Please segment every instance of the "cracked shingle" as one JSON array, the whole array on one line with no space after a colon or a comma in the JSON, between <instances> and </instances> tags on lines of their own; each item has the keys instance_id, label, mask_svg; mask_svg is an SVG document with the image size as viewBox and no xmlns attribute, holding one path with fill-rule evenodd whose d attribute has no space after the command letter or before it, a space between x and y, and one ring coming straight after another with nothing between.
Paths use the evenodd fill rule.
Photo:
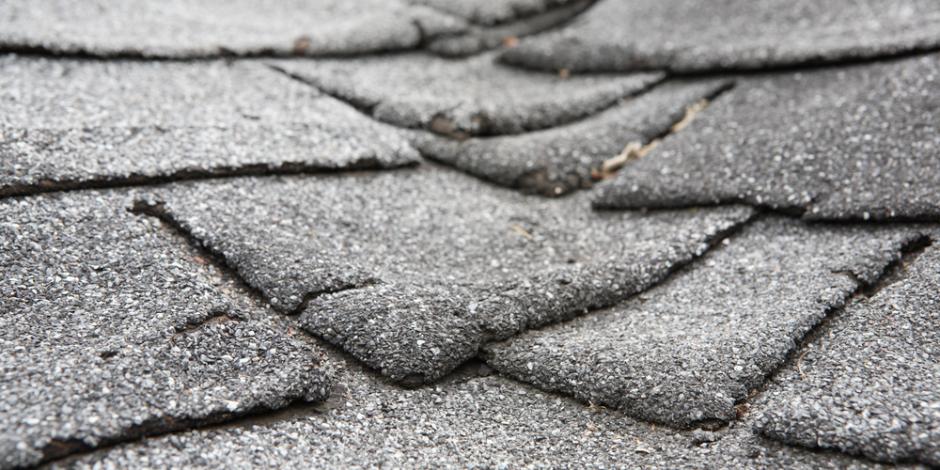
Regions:
<instances>
[{"instance_id":1,"label":"cracked shingle","mask_svg":"<svg viewBox=\"0 0 940 470\"><path fill-rule=\"evenodd\" d=\"M288 337L277 324L259 310L240 309L221 292L217 276L199 262L181 239L172 239L158 221L126 212L127 194L84 192L0 201L0 350L5 351L0 364L0 468L28 466L73 452L143 435L166 432L258 410L277 408L297 399L322 400L328 392L330 379L321 354L308 344Z\"/></svg>"},{"instance_id":2,"label":"cracked shingle","mask_svg":"<svg viewBox=\"0 0 940 470\"><path fill-rule=\"evenodd\" d=\"M115 184L149 180L258 171L294 171L392 167L417 162L418 154L392 127L371 121L346 105L257 64L106 62L0 57L0 158L5 163L0 171L0 196L92 184Z\"/></svg>"},{"instance_id":3,"label":"cracked shingle","mask_svg":"<svg viewBox=\"0 0 940 470\"><path fill-rule=\"evenodd\" d=\"M458 2L447 0L410 0L411 3L423 5L464 18L474 23L491 26L543 13L552 9L579 2L582 0L512 0L496 2L488 0L466 0Z\"/></svg>"},{"instance_id":4,"label":"cracked shingle","mask_svg":"<svg viewBox=\"0 0 940 470\"><path fill-rule=\"evenodd\" d=\"M682 427L715 420L727 422L736 418L736 405L783 363L800 339L833 309L841 307L861 285L875 282L888 264L899 259L903 248L920 236L916 229L810 225L783 218L768 218L750 225L722 246L659 286L605 312L592 314L562 325L532 332L486 347L486 362L500 371L545 389L561 391L585 401L618 408L638 418Z\"/></svg>"},{"instance_id":5,"label":"cracked shingle","mask_svg":"<svg viewBox=\"0 0 940 470\"><path fill-rule=\"evenodd\" d=\"M683 131L668 139L650 155L624 168L610 184L602 185L596 205L621 208L686 206L740 201L794 212L806 211L803 217L817 219L936 219L940 214L940 135L936 124L940 102L940 54L884 63L741 79L737 87L720 97Z\"/></svg>"},{"instance_id":6,"label":"cracked shingle","mask_svg":"<svg viewBox=\"0 0 940 470\"><path fill-rule=\"evenodd\" d=\"M929 247L908 266L893 283L881 289L871 298L854 302L829 325L828 331L807 347L796 366L785 370L768 389L765 410L757 425L763 434L783 442L814 448L833 449L887 462L916 462L940 467L940 320L940 251L935 247Z\"/></svg>"},{"instance_id":7,"label":"cracked shingle","mask_svg":"<svg viewBox=\"0 0 940 470\"><path fill-rule=\"evenodd\" d=\"M423 7L410 5L396 0L191 0L149 1L96 0L92 3L67 0L9 0L0 5L0 49L16 51L36 49L53 53L181 58L271 54L278 55L330 55L370 53L416 48L431 36L461 33L467 26L464 20Z\"/></svg>"},{"instance_id":8,"label":"cracked shingle","mask_svg":"<svg viewBox=\"0 0 940 470\"><path fill-rule=\"evenodd\" d=\"M505 52L502 60L516 65L547 70L598 71L626 71L664 69L681 72L751 69L807 64L832 63L895 55L940 47L940 6L934 0L903 0L888 2L877 0L833 0L822 2L814 0L728 0L704 3L693 0L601 0L588 11L561 29L524 39L519 46Z\"/></svg>"},{"instance_id":9,"label":"cracked shingle","mask_svg":"<svg viewBox=\"0 0 940 470\"><path fill-rule=\"evenodd\" d=\"M379 120L403 127L428 129L438 133L459 136L471 135L519 133L558 125L592 114L612 105L625 96L637 93L663 77L658 73L643 73L635 75L562 78L558 76L520 71L494 63L492 54L485 54L467 59L447 60L425 54L414 53L400 55L349 60L345 59L279 61L276 66L312 84L325 92L354 104Z\"/></svg>"},{"instance_id":10,"label":"cracked shingle","mask_svg":"<svg viewBox=\"0 0 940 470\"><path fill-rule=\"evenodd\" d=\"M580 468L584 467L673 469L724 468L856 469L885 467L835 454L821 454L757 439L746 425L712 435L711 442L703 442L694 432L679 432L636 421L605 409L592 409L503 378L492 376L407 391L386 385L379 379L353 370L342 380L343 386L328 403L314 408L294 409L292 414L219 429L192 431L112 448L53 468L533 468Z\"/></svg>"},{"instance_id":11,"label":"cracked shingle","mask_svg":"<svg viewBox=\"0 0 940 470\"><path fill-rule=\"evenodd\" d=\"M416 134L412 141L422 154L498 184L548 196L557 196L579 188L588 187L602 175L604 162L617 156L629 145L643 145L670 131L671 127L683 117L689 107L727 87L727 82L716 80L698 82L680 82L661 85L637 97L625 100L598 114L570 124L525 134L487 138L475 138L459 141L427 134Z\"/></svg>"},{"instance_id":12,"label":"cracked shingle","mask_svg":"<svg viewBox=\"0 0 940 470\"><path fill-rule=\"evenodd\" d=\"M303 308L301 323L312 332L331 341L396 380L416 382L438 378L474 354L481 342L580 314L587 309L609 305L658 281L673 268L701 254L712 240L746 220L752 212L742 207L643 214L635 213L599 214L591 211L584 196L552 201L497 188L448 169L425 165L417 169L384 173L302 178L248 178L199 184L180 184L156 193L151 203L166 202L154 208L223 258L280 310L290 312ZM305 307L303 300L319 295Z\"/></svg>"}]
</instances>

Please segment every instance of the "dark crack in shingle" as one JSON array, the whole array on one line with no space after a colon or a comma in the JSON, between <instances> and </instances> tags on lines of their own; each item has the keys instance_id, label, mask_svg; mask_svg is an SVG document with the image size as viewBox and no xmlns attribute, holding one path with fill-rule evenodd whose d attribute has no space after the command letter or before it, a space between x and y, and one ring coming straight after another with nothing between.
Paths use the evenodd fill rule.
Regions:
<instances>
[{"instance_id":1,"label":"dark crack in shingle","mask_svg":"<svg viewBox=\"0 0 940 470\"><path fill-rule=\"evenodd\" d=\"M424 5L460 17L477 24L491 26L516 20L546 12L552 9L580 2L581 0L507 0L496 2L489 0L465 0L457 2L449 0L409 0L414 4Z\"/></svg>"},{"instance_id":2,"label":"dark crack in shingle","mask_svg":"<svg viewBox=\"0 0 940 470\"><path fill-rule=\"evenodd\" d=\"M427 157L443 162L497 184L547 196L558 196L576 189L589 187L604 174L603 163L621 153L630 145L641 146L668 132L674 124L682 119L689 107L727 87L729 82L718 80L707 80L699 82L678 82L661 85L637 97L627 99L598 114L571 124L519 135L469 139L464 141L458 141L425 133L415 133L412 143Z\"/></svg>"},{"instance_id":3,"label":"dark crack in shingle","mask_svg":"<svg viewBox=\"0 0 940 470\"><path fill-rule=\"evenodd\" d=\"M864 283L874 282L890 263L899 259L906 244L921 235L914 229L811 225L785 218L768 218L751 225L684 271L655 288L605 312L592 314L562 325L529 333L486 347L486 362L502 372L545 389L561 391L585 401L618 408L637 418L683 427L705 422L735 420L737 405L789 356L801 339L833 309L840 307Z\"/></svg>"},{"instance_id":4,"label":"dark crack in shingle","mask_svg":"<svg viewBox=\"0 0 940 470\"><path fill-rule=\"evenodd\" d=\"M787 443L814 448L833 449L887 462L917 462L935 467L940 466L940 319L940 250L934 246L929 248L911 263L899 279L879 291L871 298L853 302L830 325L826 334L821 335L802 352L796 364L779 375L767 392L765 411L758 420L761 433Z\"/></svg>"},{"instance_id":5,"label":"dark crack in shingle","mask_svg":"<svg viewBox=\"0 0 940 470\"><path fill-rule=\"evenodd\" d=\"M368 119L345 104L254 63L160 63L57 60L8 56L0 59L0 144L0 195L21 194L63 188L254 172L326 171L353 168L386 168L415 163L420 156L394 128Z\"/></svg>"},{"instance_id":6,"label":"dark crack in shingle","mask_svg":"<svg viewBox=\"0 0 940 470\"><path fill-rule=\"evenodd\" d=\"M803 217L815 219L937 219L940 215L940 136L937 125L940 106L940 54L870 65L740 79L736 88L721 96L686 129L667 140L650 155L623 169L611 183L603 185L595 205L610 208L671 207L739 201L795 212L806 211Z\"/></svg>"},{"instance_id":7,"label":"dark crack in shingle","mask_svg":"<svg viewBox=\"0 0 940 470\"><path fill-rule=\"evenodd\" d=\"M198 0L146 1L96 0L92 3L64 0L6 0L0 7L0 50L27 51L104 56L135 56L153 58L179 58L258 55L348 55L417 48L430 36L461 33L468 26L463 19L396 0Z\"/></svg>"},{"instance_id":8,"label":"dark crack in shingle","mask_svg":"<svg viewBox=\"0 0 940 470\"><path fill-rule=\"evenodd\" d=\"M416 169L385 173L293 178L247 178L197 184L183 183L156 194L165 216L222 257L276 307L288 313L303 308L303 327L339 346L394 379L413 383L436 379L475 354L481 342L573 316L595 307L610 305L662 279L670 270L702 253L713 240L749 218L753 212L743 207L667 212L650 215L635 213L593 213L585 196L552 201L494 187L451 170L425 165Z\"/></svg>"},{"instance_id":9,"label":"dark crack in shingle","mask_svg":"<svg viewBox=\"0 0 940 470\"><path fill-rule=\"evenodd\" d=\"M735 468L842 469L885 468L882 466L836 454L817 453L756 438L747 425L704 437L692 432L680 432L640 422L603 408L589 408L568 399L547 394L504 378L492 376L412 390L396 388L356 370L349 370L329 402L317 407L296 408L293 413L266 422L188 432L120 446L54 468L96 469L101 468L472 468L639 468L666 469Z\"/></svg>"},{"instance_id":10,"label":"dark crack in shingle","mask_svg":"<svg viewBox=\"0 0 940 470\"><path fill-rule=\"evenodd\" d=\"M703 3L695 0L601 0L588 11L561 29L524 39L519 46L506 51L502 58L506 62L531 68L550 70L568 69L574 71L629 71L659 69L681 72L752 69L809 64L832 63L891 56L940 47L940 4L932 0L901 0L886 2L879 0L726 0Z\"/></svg>"},{"instance_id":11,"label":"dark crack in shingle","mask_svg":"<svg viewBox=\"0 0 940 470\"><path fill-rule=\"evenodd\" d=\"M625 96L637 93L663 77L660 73L648 73L616 76L564 77L517 70L494 63L493 54L485 54L467 59L449 60L421 53L358 59L296 60L276 62L276 66L332 95L348 101L378 119L401 127L426 129L442 134L458 136L519 133L559 125L597 112L612 105Z\"/></svg>"},{"instance_id":12,"label":"dark crack in shingle","mask_svg":"<svg viewBox=\"0 0 940 470\"><path fill-rule=\"evenodd\" d=\"M321 353L307 343L291 338L261 310L242 310L218 288L219 279L196 259L183 240L173 238L156 220L133 215L124 208L131 201L127 194L84 192L4 200L0 204L0 348L4 352L0 372L0 468L28 466L73 452L149 434L167 432L236 415L280 407L299 399L322 400L330 388L330 375Z\"/></svg>"}]
</instances>

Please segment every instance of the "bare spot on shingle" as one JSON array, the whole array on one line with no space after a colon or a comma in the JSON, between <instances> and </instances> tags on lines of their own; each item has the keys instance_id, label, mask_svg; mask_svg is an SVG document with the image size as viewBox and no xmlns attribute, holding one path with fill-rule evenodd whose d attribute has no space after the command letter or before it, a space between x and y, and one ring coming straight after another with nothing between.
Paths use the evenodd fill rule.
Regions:
<instances>
[{"instance_id":1,"label":"bare spot on shingle","mask_svg":"<svg viewBox=\"0 0 940 470\"><path fill-rule=\"evenodd\" d=\"M412 142L425 156L448 164L498 184L548 196L558 196L579 188L589 187L604 174L604 162L618 155L630 144L641 146L668 132L675 123L680 121L689 107L725 88L728 82L717 80L708 80L699 82L679 82L662 85L637 97L625 100L598 114L567 125L519 135L479 138L457 141L424 133L415 133Z\"/></svg>"},{"instance_id":2,"label":"bare spot on shingle","mask_svg":"<svg viewBox=\"0 0 940 470\"><path fill-rule=\"evenodd\" d=\"M437 379L474 354L482 342L581 314L589 309L612 304L660 280L674 268L702 253L710 242L749 218L752 212L742 207L643 214L591 212L586 196L549 200L495 187L448 169L425 165L417 169L383 173L294 178L246 178L200 184L179 184L155 193L165 216L222 257L275 306L285 312L304 311L300 321L307 329L337 345L396 380L415 382Z\"/></svg>"},{"instance_id":3,"label":"bare spot on shingle","mask_svg":"<svg viewBox=\"0 0 940 470\"><path fill-rule=\"evenodd\" d=\"M734 420L738 411L735 406L782 364L799 340L826 316L831 309L840 307L859 287L859 282L872 283L890 263L900 258L903 247L921 235L914 229L810 225L784 218L769 218L753 224L679 274L659 286L605 312L594 313L562 325L528 333L486 347L487 363L500 371L545 389L561 391L585 401L617 408L635 417L682 427L702 422Z\"/></svg>"},{"instance_id":4,"label":"bare spot on shingle","mask_svg":"<svg viewBox=\"0 0 940 470\"><path fill-rule=\"evenodd\" d=\"M936 467L940 465L940 250L930 246L903 272L898 280L882 289L869 299L852 303L829 325L828 332L809 345L800 358L799 365L783 372L768 389L764 414L758 418L760 431L767 436L788 443L813 448L833 449L886 462L917 462Z\"/></svg>"},{"instance_id":5,"label":"bare spot on shingle","mask_svg":"<svg viewBox=\"0 0 940 470\"><path fill-rule=\"evenodd\" d=\"M70 453L149 434L168 432L259 410L278 408L298 399L318 401L326 396L331 382L320 352L308 344L290 337L263 310L238 308L238 301L222 294L217 275L197 263L184 241L170 236L157 220L132 215L125 209L130 200L127 194L86 192L0 201L0 351L0 468L28 466Z\"/></svg>"},{"instance_id":6,"label":"bare spot on shingle","mask_svg":"<svg viewBox=\"0 0 940 470\"><path fill-rule=\"evenodd\" d=\"M683 131L670 138L646 158L624 168L610 184L603 185L595 205L610 208L673 207L738 201L796 212L813 219L940 219L940 126L940 54L869 65L740 79L736 88L720 97Z\"/></svg>"},{"instance_id":7,"label":"bare spot on shingle","mask_svg":"<svg viewBox=\"0 0 940 470\"><path fill-rule=\"evenodd\" d=\"M344 55L410 49L420 46L430 36L460 33L468 27L465 20L420 6L409 5L398 0L193 0L145 1L97 0L91 4L59 0L9 0L0 5L0 50L39 50L53 53L174 58L256 55Z\"/></svg>"},{"instance_id":8,"label":"bare spot on shingle","mask_svg":"<svg viewBox=\"0 0 940 470\"><path fill-rule=\"evenodd\" d=\"M519 46L506 51L502 59L509 63L543 70L602 71L627 71L662 69L683 72L752 69L807 64L831 63L890 56L940 47L940 4L932 0L903 0L888 2L877 0L776 0L704 2L693 0L601 0L588 11L563 28L522 40Z\"/></svg>"},{"instance_id":9,"label":"bare spot on shingle","mask_svg":"<svg viewBox=\"0 0 940 470\"><path fill-rule=\"evenodd\" d=\"M485 54L467 59L449 60L421 53L370 58L278 61L276 66L312 84L327 93L345 100L368 112L375 118L401 127L425 129L454 136L505 134L519 133L559 125L597 112L612 105L622 98L637 93L662 78L662 74L652 73L612 76L571 77L567 79L554 75L521 71L494 63L493 54Z\"/></svg>"},{"instance_id":10,"label":"bare spot on shingle","mask_svg":"<svg viewBox=\"0 0 940 470\"><path fill-rule=\"evenodd\" d=\"M416 162L418 154L392 127L371 121L347 105L270 70L258 63L184 63L104 62L26 58L9 56L0 59L0 150L0 195L21 194L52 189L251 172L321 171L354 168L387 168Z\"/></svg>"}]
</instances>

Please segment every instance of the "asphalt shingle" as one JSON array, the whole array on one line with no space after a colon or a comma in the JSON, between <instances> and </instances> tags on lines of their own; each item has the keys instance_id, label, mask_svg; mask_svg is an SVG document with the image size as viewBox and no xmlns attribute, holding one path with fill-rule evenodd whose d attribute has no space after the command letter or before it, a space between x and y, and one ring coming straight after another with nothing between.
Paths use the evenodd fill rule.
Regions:
<instances>
[{"instance_id":1,"label":"asphalt shingle","mask_svg":"<svg viewBox=\"0 0 940 470\"><path fill-rule=\"evenodd\" d=\"M311 83L323 91L351 103L382 121L406 128L421 128L448 135L474 135L519 133L559 125L594 113L612 105L625 96L637 93L663 77L658 73L644 73L618 76L564 77L517 70L496 64L492 53L461 60L449 60L421 53L399 55L357 59L297 60L276 62L278 67Z\"/></svg>"},{"instance_id":2,"label":"asphalt shingle","mask_svg":"<svg viewBox=\"0 0 940 470\"><path fill-rule=\"evenodd\" d=\"M461 33L468 26L463 19L397 0L189 0L149 1L96 0L92 3L72 0L6 0L0 7L0 50L39 50L58 53L180 58L270 54L279 55L326 55L371 53L393 50L411 49L436 36Z\"/></svg>"},{"instance_id":3,"label":"asphalt shingle","mask_svg":"<svg viewBox=\"0 0 940 470\"><path fill-rule=\"evenodd\" d=\"M489 0L467 0L456 2L449 0L409 0L414 4L424 5L465 19L474 23L491 26L543 13L552 9L581 2L583 0L508 0L497 2Z\"/></svg>"},{"instance_id":4,"label":"asphalt shingle","mask_svg":"<svg viewBox=\"0 0 940 470\"><path fill-rule=\"evenodd\" d=\"M717 80L678 82L661 85L637 97L626 99L604 111L571 124L524 134L457 141L427 133L416 133L411 142L427 157L443 162L497 184L547 196L558 196L579 188L586 188L605 175L604 162L616 157L630 146L639 147L666 133L684 117L689 108L714 95L728 86L729 82Z\"/></svg>"},{"instance_id":5,"label":"asphalt shingle","mask_svg":"<svg viewBox=\"0 0 940 470\"><path fill-rule=\"evenodd\" d=\"M395 129L368 119L349 106L256 63L191 63L101 62L7 56L0 59L0 157L4 164L0 172L0 196L95 184L116 184L159 179L265 171L303 171L393 167L417 162L419 155Z\"/></svg>"},{"instance_id":6,"label":"asphalt shingle","mask_svg":"<svg viewBox=\"0 0 940 470\"><path fill-rule=\"evenodd\" d=\"M325 406L296 410L280 419L211 430L200 430L133 443L93 454L54 468L99 469L138 468L580 468L585 466L605 468L725 468L856 469L885 467L835 454L815 453L755 438L747 425L702 437L693 432L678 432L635 421L609 410L592 409L500 377L485 377L414 390L401 390L384 384L380 381L352 369L342 381L344 385Z\"/></svg>"},{"instance_id":7,"label":"asphalt shingle","mask_svg":"<svg viewBox=\"0 0 940 470\"><path fill-rule=\"evenodd\" d=\"M289 313L303 307L305 298L317 297L304 309L301 321L306 329L332 342L396 380L416 382L438 378L475 353L481 342L573 316L593 307L609 305L658 281L672 269L702 253L712 240L750 217L751 211L743 207L670 212L648 215L634 213L600 214L591 211L585 197L548 200L494 187L451 170L425 165L415 170L302 178L252 178L178 185L157 193L151 203L166 202L153 208L221 256L277 308Z\"/></svg>"},{"instance_id":8,"label":"asphalt shingle","mask_svg":"<svg viewBox=\"0 0 940 470\"><path fill-rule=\"evenodd\" d=\"M609 208L670 207L742 201L795 212L805 211L804 217L816 219L938 219L940 211L940 136L936 115L940 102L940 54L883 63L742 79L736 88L721 96L683 131L668 139L650 155L624 168L610 184L603 185L595 205Z\"/></svg>"},{"instance_id":9,"label":"asphalt shingle","mask_svg":"<svg viewBox=\"0 0 940 470\"><path fill-rule=\"evenodd\" d=\"M805 349L800 358L799 365L784 372L769 390L764 415L759 419L761 431L766 435L784 442L815 448L834 449L886 462L916 462L940 467L940 316L940 249L934 246L928 248L905 269L896 280L870 298L853 303L829 325L828 331Z\"/></svg>"},{"instance_id":10,"label":"asphalt shingle","mask_svg":"<svg viewBox=\"0 0 940 470\"><path fill-rule=\"evenodd\" d=\"M628 71L662 69L683 72L762 68L866 59L940 47L940 4L932 0L899 0L888 2L877 0L726 0L704 3L693 0L601 0L584 14L560 29L524 39L518 47L508 50L503 56L504 61L525 67L551 70L568 69L574 71Z\"/></svg>"},{"instance_id":11,"label":"asphalt shingle","mask_svg":"<svg viewBox=\"0 0 940 470\"><path fill-rule=\"evenodd\" d=\"M486 347L486 362L504 373L549 390L558 390L586 401L618 408L635 417L676 426L689 426L713 420L725 422L736 419L736 405L778 368L800 340L833 309L842 306L861 283L873 283L888 264L900 258L902 248L920 236L914 229L812 226L782 218L768 218L751 225L680 274L657 287L603 313L594 313L566 324L532 332Z\"/></svg>"},{"instance_id":12,"label":"asphalt shingle","mask_svg":"<svg viewBox=\"0 0 940 470\"><path fill-rule=\"evenodd\" d=\"M75 451L146 434L166 432L254 411L279 407L298 399L321 400L331 387L329 373L317 348L288 336L264 311L242 309L223 292L218 276L199 263L182 239L174 238L156 220L127 212L128 194L85 192L0 201L0 342L0 464L0 468L28 466Z\"/></svg>"}]
</instances>

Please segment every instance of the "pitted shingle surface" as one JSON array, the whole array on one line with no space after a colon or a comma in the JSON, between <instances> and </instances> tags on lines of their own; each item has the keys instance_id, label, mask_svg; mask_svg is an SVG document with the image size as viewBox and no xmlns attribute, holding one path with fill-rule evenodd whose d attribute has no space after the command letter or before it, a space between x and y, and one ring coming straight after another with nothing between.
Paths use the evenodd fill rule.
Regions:
<instances>
[{"instance_id":1,"label":"pitted shingle surface","mask_svg":"<svg viewBox=\"0 0 940 470\"><path fill-rule=\"evenodd\" d=\"M239 310L220 291L217 278L195 258L182 240L171 238L156 220L127 213L128 196L91 192L6 200L0 203L0 350L5 351L0 366L0 468L25 466L79 449L149 433L170 431L196 423L283 405L294 399L322 400L330 387L320 354L308 344L291 338L262 311Z\"/></svg>"},{"instance_id":2,"label":"pitted shingle surface","mask_svg":"<svg viewBox=\"0 0 940 470\"><path fill-rule=\"evenodd\" d=\"M871 219L940 218L940 129L937 125L937 110L940 105L940 54L878 64L741 79L737 87L720 97L682 132L667 140L647 157L627 166L611 183L603 186L596 203L604 208L671 207L739 201L796 211L806 210L805 217L819 219Z\"/></svg>"},{"instance_id":3,"label":"pitted shingle surface","mask_svg":"<svg viewBox=\"0 0 940 470\"><path fill-rule=\"evenodd\" d=\"M567 69L578 71L625 71L664 69L684 72L735 69L755 69L799 64L839 62L871 58L940 47L940 4L932 0L900 0L887 2L878 0L723 0L704 3L694 0L601 0L583 15L559 30L524 39L520 45L506 52L503 58L506 62L532 68L552 70Z\"/></svg>"},{"instance_id":4,"label":"pitted shingle surface","mask_svg":"<svg viewBox=\"0 0 940 470\"><path fill-rule=\"evenodd\" d=\"M415 162L419 155L392 127L373 122L345 104L256 63L189 63L103 62L43 59L8 56L0 58L0 158L0 195L87 184L259 171L331 170L349 168L400 166Z\"/></svg>"},{"instance_id":5,"label":"pitted shingle surface","mask_svg":"<svg viewBox=\"0 0 940 470\"><path fill-rule=\"evenodd\" d=\"M0 5L0 49L12 50L37 49L58 53L74 53L109 56L120 55L181 58L215 56L272 54L279 55L320 55L355 54L416 48L428 37L459 33L467 27L465 20L424 7L408 5L398 0L149 0L130 2L119 0L95 0L91 2L68 0L9 0Z\"/></svg>"},{"instance_id":6,"label":"pitted shingle surface","mask_svg":"<svg viewBox=\"0 0 940 470\"><path fill-rule=\"evenodd\" d=\"M249 178L198 184L181 184L155 194L165 205L155 208L223 258L283 312L301 308L306 296L356 287L336 294L319 296L304 309L301 322L309 331L328 339L396 380L420 381L439 377L475 353L481 342L579 314L590 308L609 305L658 281L674 267L702 254L711 240L750 217L751 211L742 207L658 213L592 213L585 196L551 200L493 187L455 171L425 165L415 170L308 178Z\"/></svg>"},{"instance_id":7,"label":"pitted shingle surface","mask_svg":"<svg viewBox=\"0 0 940 470\"><path fill-rule=\"evenodd\" d=\"M341 381L343 385L324 406L296 410L294 414L277 421L246 424L217 430L199 430L121 446L84 457L58 468L404 468L644 468L662 469L737 468L849 469L885 467L835 454L820 454L757 439L746 425L707 435L706 442L694 432L679 432L634 421L610 410L590 408L500 377L486 377L415 390L399 390L352 368Z\"/></svg>"},{"instance_id":8,"label":"pitted shingle surface","mask_svg":"<svg viewBox=\"0 0 940 470\"><path fill-rule=\"evenodd\" d=\"M913 261L894 283L877 292L872 298L851 304L802 355L798 366L783 372L769 392L760 430L766 435L789 443L815 448L834 449L887 462L908 461L940 466L940 250L933 245Z\"/></svg>"},{"instance_id":9,"label":"pitted shingle surface","mask_svg":"<svg viewBox=\"0 0 940 470\"><path fill-rule=\"evenodd\" d=\"M911 230L815 226L775 217L754 224L683 273L632 300L603 313L592 314L563 325L530 333L487 347L487 361L501 371L544 388L562 391L585 401L616 407L636 417L681 427L707 420L729 421L735 418L735 405L782 363L795 344L833 308L840 307L859 285L853 278L872 283L890 262L899 258L903 246L918 235Z\"/></svg>"},{"instance_id":10,"label":"pitted shingle surface","mask_svg":"<svg viewBox=\"0 0 940 470\"><path fill-rule=\"evenodd\" d=\"M562 77L555 75L521 71L494 63L492 53L466 59L450 60L419 53L399 55L356 59L298 60L277 62L277 66L313 84L325 92L348 101L365 110L377 119L403 127L428 129L445 134L471 135L519 133L562 124L594 113L612 105L622 98L640 91L662 77L658 72L614 76Z\"/></svg>"},{"instance_id":11,"label":"pitted shingle surface","mask_svg":"<svg viewBox=\"0 0 940 470\"><path fill-rule=\"evenodd\" d=\"M479 138L458 141L426 133L416 134L412 142L425 156L448 164L498 184L544 195L557 196L579 188L589 187L601 175L602 163L617 156L630 144L643 145L660 135L667 133L674 124L682 119L689 107L726 87L728 82L717 80L707 80L699 82L678 82L661 85L637 97L627 99L602 112L571 124L519 135Z\"/></svg>"}]
</instances>

